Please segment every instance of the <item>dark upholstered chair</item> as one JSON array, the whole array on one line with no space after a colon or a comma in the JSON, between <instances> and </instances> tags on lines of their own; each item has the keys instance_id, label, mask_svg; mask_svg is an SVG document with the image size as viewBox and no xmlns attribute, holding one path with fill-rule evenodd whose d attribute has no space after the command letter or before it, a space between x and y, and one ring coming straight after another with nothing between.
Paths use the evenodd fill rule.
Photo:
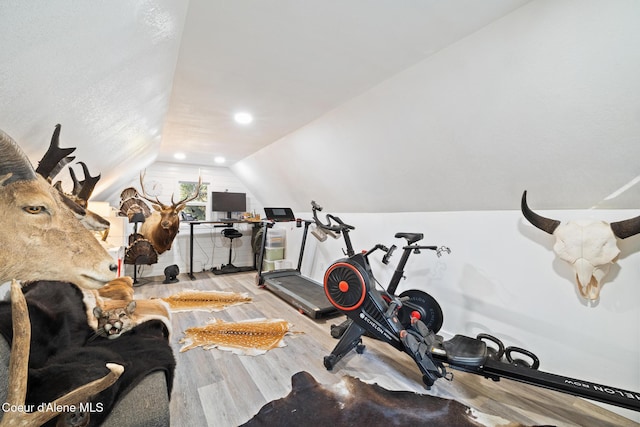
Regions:
<instances>
[{"instance_id":1,"label":"dark upholstered chair","mask_svg":"<svg viewBox=\"0 0 640 427\"><path fill-rule=\"evenodd\" d=\"M125 427L129 426L150 427L170 426L169 403L166 381L164 372L157 371L146 377L117 403L102 425L106 427ZM7 342L0 335L0 402L5 402L8 388L8 372L10 348ZM0 420L3 414L0 410Z\"/></svg>"}]
</instances>

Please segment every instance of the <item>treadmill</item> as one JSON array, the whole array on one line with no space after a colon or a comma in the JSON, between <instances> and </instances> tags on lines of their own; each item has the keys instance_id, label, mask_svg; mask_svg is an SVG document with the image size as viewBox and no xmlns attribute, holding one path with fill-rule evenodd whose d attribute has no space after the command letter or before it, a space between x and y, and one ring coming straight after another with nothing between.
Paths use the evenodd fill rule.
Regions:
<instances>
[{"instance_id":1,"label":"treadmill","mask_svg":"<svg viewBox=\"0 0 640 427\"><path fill-rule=\"evenodd\" d=\"M257 262L257 285L269 290L304 314L314 319L340 315L339 311L330 303L325 294L323 285L302 275L301 268L309 226L314 221L296 219L290 208L265 208L267 221L263 221L263 230L262 241ZM296 269L283 269L268 271L263 271L263 262L266 249L267 236L268 230L272 228L276 222L290 222L295 221L298 228L304 223L302 242L297 267Z\"/></svg>"}]
</instances>

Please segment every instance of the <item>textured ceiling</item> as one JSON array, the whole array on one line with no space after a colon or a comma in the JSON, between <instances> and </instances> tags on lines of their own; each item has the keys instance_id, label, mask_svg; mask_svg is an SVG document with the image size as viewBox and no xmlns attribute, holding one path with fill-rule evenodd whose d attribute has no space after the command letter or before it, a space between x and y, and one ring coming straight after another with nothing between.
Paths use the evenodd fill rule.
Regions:
<instances>
[{"instance_id":1,"label":"textured ceiling","mask_svg":"<svg viewBox=\"0 0 640 427\"><path fill-rule=\"evenodd\" d=\"M61 145L78 147L76 155L103 176L95 192L96 197L111 197L153 160L173 161L174 151L186 152L186 163L210 164L215 155L226 156L230 165L300 127L342 103L525 3L521 0L406 1L400 6L392 0L310 1L230 1L193 0L189 2L150 0L135 2L121 0L105 2L36 2L4 1L0 3L0 25L3 29L0 56L0 127L18 141L31 159L38 159L45 150L56 122L62 124ZM237 109L248 109L257 117L252 127L239 127L230 120Z\"/></svg>"},{"instance_id":2,"label":"textured ceiling","mask_svg":"<svg viewBox=\"0 0 640 427\"><path fill-rule=\"evenodd\" d=\"M336 111L351 111L352 106L384 93L385 83L444 51L453 52L465 40L528 5L537 4L540 11L525 48L537 55L536 31L542 36L550 21L575 17L575 2L529 2L525 0L418 0L282 1L238 0L145 1L27 2L13 0L0 2L0 25L3 30L0 55L0 127L16 139L32 160L43 154L56 123L62 123L61 144L78 147L76 155L102 176L95 193L98 199L112 198L143 169L156 160L171 161L176 150L186 153L185 163L211 165L214 156L226 156L228 166L252 157L261 150ZM475 130L466 128L458 105L435 106L432 116L459 123L464 147L441 145L435 155L450 159L435 196L443 210L500 209L513 205L514 194L495 191L490 198L467 197L468 170L474 173L473 182L489 187L521 174L514 188L522 189L545 172L550 181L540 181L539 188L550 188L552 182L575 182L575 197L566 189L549 200L550 207L637 207L639 173L627 158L637 151L637 139L627 132L603 132L603 138L615 134L625 138L595 142L599 135L562 126L562 117L542 102L538 111L497 105L507 117L517 117L525 125L543 129L536 120L552 120L554 129L567 133L530 141L528 128L521 127L522 134L475 138ZM564 108L568 118L603 112L591 121L608 119L602 130L619 128L638 116L634 85L623 83L633 69L619 70L619 58L612 54L608 63L591 72L594 87L574 88L578 98L568 99L559 91L553 109ZM590 49L611 51L595 37L584 43L568 26L563 39L568 56L558 50L558 66L564 66ZM615 70L618 80L605 111L588 104L590 91L607 81L607 70ZM625 39L627 27L611 39L625 41L615 52L638 53L637 37ZM236 111L247 109L255 115L255 123L245 128L230 120ZM484 45L475 58L467 53L463 60L489 64L495 57ZM503 155L526 155L529 148L537 148L533 168ZM539 72L545 83L553 77L553 66L528 70L530 77ZM463 105L477 119L486 113L481 106ZM590 144L558 144L564 139L583 137ZM374 152L393 153L386 138ZM602 164L612 172L595 171L604 155L609 161ZM526 92L534 102L537 88L534 81ZM409 156L418 141L399 148ZM398 122L398 130L406 133L412 128ZM575 173L577 161L589 166ZM442 167L442 162L434 162L434 174ZM548 98L554 87L542 87ZM616 108L616 96L627 103ZM556 7L558 16L544 15ZM486 123L496 122L499 117L487 117ZM505 85L521 83L507 78ZM453 77L466 70L454 69ZM571 84L570 74L561 77Z\"/></svg>"},{"instance_id":3,"label":"textured ceiling","mask_svg":"<svg viewBox=\"0 0 640 427\"><path fill-rule=\"evenodd\" d=\"M32 161L39 159L46 150L56 123L62 124L60 140L63 147L77 147L76 158L85 162L93 173L102 172L102 178L93 194L97 197L121 191L122 186L157 157L163 123L170 99L174 73L187 6L185 2L147 0L138 2L118 1L101 2L87 1L34 2L0 1L0 27L2 31L0 64L0 127L17 141Z\"/></svg>"},{"instance_id":4,"label":"textured ceiling","mask_svg":"<svg viewBox=\"0 0 640 427\"><path fill-rule=\"evenodd\" d=\"M417 0L399 2L386 0L314 1L238 1L232 2L191 0L181 43L170 106L163 130L160 160L171 161L174 151L188 152L188 161L210 163L216 155L224 156L232 164L308 123L345 102L522 5L524 0L495 0L487 1L461 0L449 1ZM232 122L232 115L239 110L250 110L256 118L252 126L244 127Z\"/></svg>"}]
</instances>

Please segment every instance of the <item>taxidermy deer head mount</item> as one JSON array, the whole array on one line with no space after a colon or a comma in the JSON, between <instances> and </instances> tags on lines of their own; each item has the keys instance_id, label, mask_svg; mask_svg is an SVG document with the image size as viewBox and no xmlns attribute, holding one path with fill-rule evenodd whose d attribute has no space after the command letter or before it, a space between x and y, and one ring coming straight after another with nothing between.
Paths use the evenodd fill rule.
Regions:
<instances>
[{"instance_id":1,"label":"taxidermy deer head mount","mask_svg":"<svg viewBox=\"0 0 640 427\"><path fill-rule=\"evenodd\" d=\"M616 238L624 239L634 235L640 233L640 216L626 220L610 223L604 221L587 219L581 220L572 220L565 223L538 215L528 207L526 198L527 192L523 192L521 203L521 210L526 219L534 226L556 237L556 242L553 248L557 256L571 265L574 269L579 292L585 298L589 300L598 300L602 282L609 270L611 265L616 262L620 251L618 247Z\"/></svg>"},{"instance_id":2,"label":"taxidermy deer head mount","mask_svg":"<svg viewBox=\"0 0 640 427\"><path fill-rule=\"evenodd\" d=\"M149 240L159 255L170 249L173 241L179 230L179 213L185 208L187 203L198 197L202 186L202 177L199 177L198 183L192 195L188 195L175 203L173 193L171 197L171 205L166 205L161 202L157 196L153 197L148 195L144 187L144 171L140 176L140 184L142 192L138 195L144 199L150 202L155 211L150 216L146 218L140 229L140 233L145 239Z\"/></svg>"}]
</instances>

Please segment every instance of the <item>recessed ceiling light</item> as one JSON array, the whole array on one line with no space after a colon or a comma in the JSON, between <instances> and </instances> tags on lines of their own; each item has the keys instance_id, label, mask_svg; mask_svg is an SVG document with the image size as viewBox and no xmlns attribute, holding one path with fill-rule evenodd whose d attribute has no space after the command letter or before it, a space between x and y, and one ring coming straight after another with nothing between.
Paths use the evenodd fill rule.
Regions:
<instances>
[{"instance_id":1,"label":"recessed ceiling light","mask_svg":"<svg viewBox=\"0 0 640 427\"><path fill-rule=\"evenodd\" d=\"M226 160L225 158L221 156L218 156L214 158L214 162L218 164L222 164L226 162Z\"/></svg>"},{"instance_id":2,"label":"recessed ceiling light","mask_svg":"<svg viewBox=\"0 0 640 427\"><path fill-rule=\"evenodd\" d=\"M179 152L178 152L174 154L174 158L180 160L184 160L186 157L185 153Z\"/></svg>"},{"instance_id":3,"label":"recessed ceiling light","mask_svg":"<svg viewBox=\"0 0 640 427\"><path fill-rule=\"evenodd\" d=\"M250 113L246 112L239 112L234 115L234 119L237 123L242 124L249 124L253 121L253 117Z\"/></svg>"}]
</instances>

